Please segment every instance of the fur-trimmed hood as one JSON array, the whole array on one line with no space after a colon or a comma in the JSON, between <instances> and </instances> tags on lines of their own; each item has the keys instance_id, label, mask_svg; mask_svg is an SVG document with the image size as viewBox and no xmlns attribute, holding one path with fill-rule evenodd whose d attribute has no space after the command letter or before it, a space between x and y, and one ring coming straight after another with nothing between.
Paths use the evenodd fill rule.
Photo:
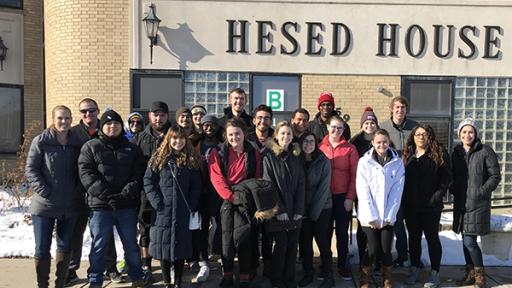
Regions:
<instances>
[{"instance_id":1,"label":"fur-trimmed hood","mask_svg":"<svg viewBox=\"0 0 512 288\"><path fill-rule=\"evenodd\" d=\"M279 145L274 138L269 138L265 143L265 145L274 155L279 156L284 152L285 152L284 148ZM294 142L292 142L288 147L292 154L297 157L301 154L301 149L299 144Z\"/></svg>"}]
</instances>

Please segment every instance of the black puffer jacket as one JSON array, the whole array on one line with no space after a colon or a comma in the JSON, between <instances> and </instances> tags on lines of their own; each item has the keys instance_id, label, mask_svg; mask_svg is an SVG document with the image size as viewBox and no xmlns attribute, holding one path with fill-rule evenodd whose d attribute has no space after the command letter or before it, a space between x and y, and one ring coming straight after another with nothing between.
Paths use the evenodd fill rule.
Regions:
<instances>
[{"instance_id":1,"label":"black puffer jacket","mask_svg":"<svg viewBox=\"0 0 512 288\"><path fill-rule=\"evenodd\" d=\"M318 141L322 141L328 133L327 124L323 122L320 116L320 112L318 112L313 120L308 123L308 129L313 133L314 133ZM345 128L343 133L343 137L347 140L351 138L351 132L350 127L348 123L345 123ZM335 110L334 112L333 110L331 115L337 115L341 114L339 112Z\"/></svg>"},{"instance_id":2,"label":"black puffer jacket","mask_svg":"<svg viewBox=\"0 0 512 288\"><path fill-rule=\"evenodd\" d=\"M427 152L418 158L415 156L410 157L405 167L405 184L402 199L402 206L405 210L406 217L409 215L413 215L418 212L439 211L443 210L443 198L446 193L451 182L450 160L447 151L443 151L444 164L438 167L434 161L430 157L430 151Z\"/></svg>"},{"instance_id":3,"label":"black puffer jacket","mask_svg":"<svg viewBox=\"0 0 512 288\"><path fill-rule=\"evenodd\" d=\"M113 141L100 134L100 138L89 140L82 148L78 163L81 181L87 192L87 198L90 209L95 210L111 210L112 208L108 203L108 197L115 194L119 194L117 201L117 209L130 208L136 208L139 202L139 195L142 188L142 178L146 167L141 150L135 145L127 141L122 134Z\"/></svg>"},{"instance_id":4,"label":"black puffer jacket","mask_svg":"<svg viewBox=\"0 0 512 288\"><path fill-rule=\"evenodd\" d=\"M32 199L29 209L30 213L41 216L53 218L72 217L79 213L79 207L83 206L80 190L80 183L78 175L77 163L82 143L77 135L70 131L68 141L66 145L61 145L58 141L53 129L49 128L34 138L31 144L27 158L25 173L30 187L34 193Z\"/></svg>"},{"instance_id":5,"label":"black puffer jacket","mask_svg":"<svg viewBox=\"0 0 512 288\"><path fill-rule=\"evenodd\" d=\"M497 157L495 153L490 146L481 143L477 138L467 155L461 143L454 148L452 155L453 184L449 190L454 196L454 205L453 230L457 233L462 233L470 235L487 235L490 231L490 223L491 201L492 192L496 189L501 179L500 168Z\"/></svg>"}]
</instances>

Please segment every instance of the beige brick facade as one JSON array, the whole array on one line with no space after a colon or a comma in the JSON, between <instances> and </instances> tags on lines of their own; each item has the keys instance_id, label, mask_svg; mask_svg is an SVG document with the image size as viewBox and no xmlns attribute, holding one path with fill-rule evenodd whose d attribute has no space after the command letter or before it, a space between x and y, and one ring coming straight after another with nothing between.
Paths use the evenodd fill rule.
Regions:
<instances>
[{"instance_id":1,"label":"beige brick facade","mask_svg":"<svg viewBox=\"0 0 512 288\"><path fill-rule=\"evenodd\" d=\"M349 114L352 119L348 122L351 126L353 134L360 129L360 118L365 107L370 105L374 110L380 122L389 117L389 103L392 98L400 95L400 76L376 76L330 75L316 75L306 74L302 76L302 106L310 111L312 118L318 110L317 107L317 100L320 93L324 91L328 91L332 93L335 99L336 107L341 107L343 114ZM377 91L380 85L385 89L381 92Z\"/></svg>"},{"instance_id":2,"label":"beige brick facade","mask_svg":"<svg viewBox=\"0 0 512 288\"><path fill-rule=\"evenodd\" d=\"M106 107L111 107L125 117L128 113L130 108L129 59L129 0L71 0L69 1L44 1L45 20L44 25L45 32L46 74L46 102L47 120L50 120L52 107L61 104L67 105L72 109L75 123L79 120L78 103L81 99L88 97L96 99L102 111Z\"/></svg>"}]
</instances>

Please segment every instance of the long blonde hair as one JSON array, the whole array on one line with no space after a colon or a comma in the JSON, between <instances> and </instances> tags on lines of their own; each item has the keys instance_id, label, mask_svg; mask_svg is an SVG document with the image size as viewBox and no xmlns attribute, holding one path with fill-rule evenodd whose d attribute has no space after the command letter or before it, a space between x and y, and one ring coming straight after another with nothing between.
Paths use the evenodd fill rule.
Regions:
<instances>
[{"instance_id":1,"label":"long blonde hair","mask_svg":"<svg viewBox=\"0 0 512 288\"><path fill-rule=\"evenodd\" d=\"M171 138L184 138L186 142L184 147L176 156L176 162L178 167L186 166L191 169L195 170L199 170L201 166L200 158L196 151L193 148L189 140L188 141L188 136L185 130L177 125L172 125L174 126L170 127L165 136L163 141L159 147L154 153L150 159L148 164L153 170L157 171L161 171L167 162L169 157L174 153L173 149L170 144Z\"/></svg>"}]
</instances>

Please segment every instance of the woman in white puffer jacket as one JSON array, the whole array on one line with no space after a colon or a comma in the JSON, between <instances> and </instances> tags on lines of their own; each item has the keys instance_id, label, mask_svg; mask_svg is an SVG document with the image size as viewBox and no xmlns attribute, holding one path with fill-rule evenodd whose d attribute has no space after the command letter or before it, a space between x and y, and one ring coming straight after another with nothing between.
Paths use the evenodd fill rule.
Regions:
<instances>
[{"instance_id":1,"label":"woman in white puffer jacket","mask_svg":"<svg viewBox=\"0 0 512 288\"><path fill-rule=\"evenodd\" d=\"M397 152L389 147L390 143L389 133L385 130L380 129L375 132L372 142L372 148L359 160L356 179L356 189L358 200L358 218L368 239L368 252L363 261L362 266L360 287L369 287L371 267L379 250L382 254L384 288L392 287L391 280L391 271L392 263L391 248L394 234L393 227L400 204L404 185L405 169L402 161Z\"/></svg>"}]
</instances>

